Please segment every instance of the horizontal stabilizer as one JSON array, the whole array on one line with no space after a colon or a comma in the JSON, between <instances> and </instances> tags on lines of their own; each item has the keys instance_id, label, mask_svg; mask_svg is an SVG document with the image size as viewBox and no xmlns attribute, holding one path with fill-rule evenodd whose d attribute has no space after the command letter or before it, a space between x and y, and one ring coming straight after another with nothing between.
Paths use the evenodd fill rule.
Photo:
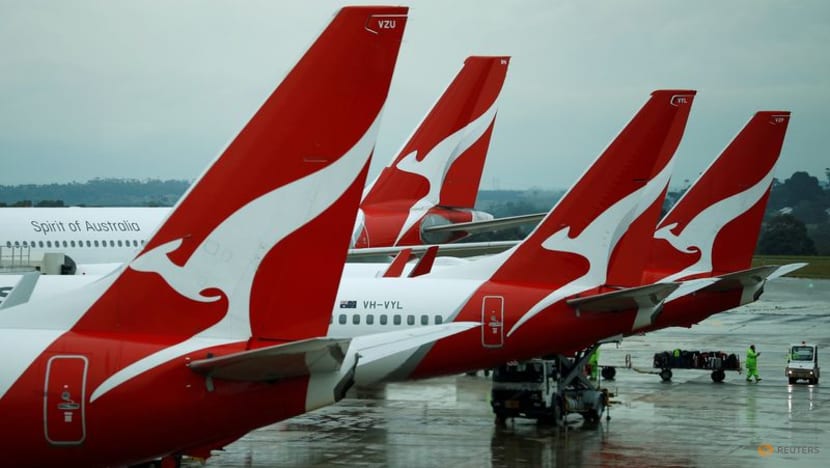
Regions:
<instances>
[{"instance_id":1,"label":"horizontal stabilizer","mask_svg":"<svg viewBox=\"0 0 830 468\"><path fill-rule=\"evenodd\" d=\"M451 244L441 244L437 252L437 256L469 257L482 255L493 254L505 251L516 245L519 241L496 241L492 242L463 243ZM388 261L388 257L395 256L404 248L411 249L413 254L421 256L429 249L430 245L414 245L405 247L378 247L354 249L350 249L346 260L350 262L361 261L383 260Z\"/></svg>"},{"instance_id":2,"label":"horizontal stabilizer","mask_svg":"<svg viewBox=\"0 0 830 468\"><path fill-rule=\"evenodd\" d=\"M661 283L625 289L586 297L575 298L567 300L568 305L580 312L616 312L647 307L654 307L658 305L675 290L681 285L677 283Z\"/></svg>"},{"instance_id":3,"label":"horizontal stabilizer","mask_svg":"<svg viewBox=\"0 0 830 468\"><path fill-rule=\"evenodd\" d=\"M764 281L780 267L777 266L761 266L719 276L716 282L705 288L705 291L714 292L726 291L756 285Z\"/></svg>"},{"instance_id":4,"label":"horizontal stabilizer","mask_svg":"<svg viewBox=\"0 0 830 468\"><path fill-rule=\"evenodd\" d=\"M692 294L705 288L719 280L716 278L701 278L698 279L679 282L680 286L671 293L664 301L666 303L687 295Z\"/></svg>"},{"instance_id":5,"label":"horizontal stabilizer","mask_svg":"<svg viewBox=\"0 0 830 468\"><path fill-rule=\"evenodd\" d=\"M716 281L712 285L705 288L706 291L716 292L737 289L749 286L754 286L767 280L774 279L792 272L804 267L808 263L794 263L781 266L771 265L761 266L719 276Z\"/></svg>"},{"instance_id":6,"label":"horizontal stabilizer","mask_svg":"<svg viewBox=\"0 0 830 468\"><path fill-rule=\"evenodd\" d=\"M808 265L808 263L795 263L784 265L779 267L767 277L768 281L788 274L794 271L796 271Z\"/></svg>"},{"instance_id":7,"label":"horizontal stabilizer","mask_svg":"<svg viewBox=\"0 0 830 468\"><path fill-rule=\"evenodd\" d=\"M6 298L0 305L0 309L5 309L28 302L31 297L37 282L40 276L40 273L35 271L23 274L21 278L11 291Z\"/></svg>"},{"instance_id":8,"label":"horizontal stabilizer","mask_svg":"<svg viewBox=\"0 0 830 468\"><path fill-rule=\"evenodd\" d=\"M453 322L439 325L434 325L376 334L359 336L352 339L352 346L359 353L358 366L358 372L360 372L360 367L390 356L413 349L476 327L481 327L481 322Z\"/></svg>"},{"instance_id":9,"label":"horizontal stabilizer","mask_svg":"<svg viewBox=\"0 0 830 468\"><path fill-rule=\"evenodd\" d=\"M304 340L241 352L224 356L197 360L190 363L189 367L196 372L218 379L259 382L286 379L294 377L338 371L344 359L351 339L319 338L312 338Z\"/></svg>"},{"instance_id":10,"label":"horizontal stabilizer","mask_svg":"<svg viewBox=\"0 0 830 468\"><path fill-rule=\"evenodd\" d=\"M489 220L474 221L422 227L423 233L430 233L447 232L451 233L458 232L470 234L474 233L495 231L532 223L537 223L542 220L547 213L540 213L536 214L532 214L507 217Z\"/></svg>"}]
</instances>

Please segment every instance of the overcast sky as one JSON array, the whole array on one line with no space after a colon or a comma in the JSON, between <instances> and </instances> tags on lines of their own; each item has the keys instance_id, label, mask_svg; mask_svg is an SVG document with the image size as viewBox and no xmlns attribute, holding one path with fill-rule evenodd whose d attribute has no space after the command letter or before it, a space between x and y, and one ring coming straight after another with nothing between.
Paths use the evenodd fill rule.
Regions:
<instances>
[{"instance_id":1,"label":"overcast sky","mask_svg":"<svg viewBox=\"0 0 830 468\"><path fill-rule=\"evenodd\" d=\"M825 148L830 126L830 4L826 1L541 1L412 0L406 31L383 120L370 178L386 165L469 55L512 55L482 183L482 189L565 188L571 184L657 88L689 88L699 90L676 161L675 186L699 174L757 110L791 110L793 115L776 176L783 179L802 169L823 179L830 157ZM342 1L23 1L0 1L0 184L81 182L97 177L194 179L230 141L342 5Z\"/></svg>"}]
</instances>

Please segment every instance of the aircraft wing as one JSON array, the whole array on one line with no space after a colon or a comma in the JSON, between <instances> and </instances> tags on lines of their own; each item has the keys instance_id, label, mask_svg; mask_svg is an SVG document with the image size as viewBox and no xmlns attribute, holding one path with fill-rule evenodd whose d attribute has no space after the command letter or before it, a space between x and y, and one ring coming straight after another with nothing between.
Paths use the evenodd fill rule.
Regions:
<instances>
[{"instance_id":1,"label":"aircraft wing","mask_svg":"<svg viewBox=\"0 0 830 468\"><path fill-rule=\"evenodd\" d=\"M453 232L474 233L494 231L510 228L520 225L531 223L538 223L547 213L532 214L515 216L488 220L474 221L462 223L454 223L441 225L425 226L421 229L426 233Z\"/></svg>"},{"instance_id":2,"label":"aircraft wing","mask_svg":"<svg viewBox=\"0 0 830 468\"><path fill-rule=\"evenodd\" d=\"M441 244L438 249L437 256L469 257L474 256L498 253L507 250L517 244L519 241L495 241L491 242ZM431 247L435 245L421 245L419 246L407 246L379 247L355 249L350 249L348 254L347 261L351 262L382 261L387 261L389 257L393 257L401 251L405 249L411 249L413 255L422 255Z\"/></svg>"},{"instance_id":3,"label":"aircraft wing","mask_svg":"<svg viewBox=\"0 0 830 468\"><path fill-rule=\"evenodd\" d=\"M566 301L568 305L580 312L613 312L659 306L669 295L679 287L679 283L670 282L623 289L591 296L570 299Z\"/></svg>"},{"instance_id":4,"label":"aircraft wing","mask_svg":"<svg viewBox=\"0 0 830 468\"><path fill-rule=\"evenodd\" d=\"M242 381L270 381L320 373L337 371L343 362L351 339L318 338L303 340L216 357L193 361L188 365L193 371L219 379Z\"/></svg>"}]
</instances>

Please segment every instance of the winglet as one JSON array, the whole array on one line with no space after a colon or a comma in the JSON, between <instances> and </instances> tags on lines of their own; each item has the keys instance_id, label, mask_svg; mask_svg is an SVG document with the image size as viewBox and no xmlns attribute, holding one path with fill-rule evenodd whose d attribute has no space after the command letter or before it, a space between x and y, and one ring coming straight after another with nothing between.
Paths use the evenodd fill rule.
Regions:
<instances>
[{"instance_id":1,"label":"winglet","mask_svg":"<svg viewBox=\"0 0 830 468\"><path fill-rule=\"evenodd\" d=\"M383 274L382 277L400 277L402 274L406 264L412 256L412 248L405 248L400 250Z\"/></svg>"},{"instance_id":2,"label":"winglet","mask_svg":"<svg viewBox=\"0 0 830 468\"><path fill-rule=\"evenodd\" d=\"M422 256L410 272L408 277L417 277L426 274L430 272L434 263L439 247L440 246L434 245L427 248L426 252Z\"/></svg>"}]
</instances>

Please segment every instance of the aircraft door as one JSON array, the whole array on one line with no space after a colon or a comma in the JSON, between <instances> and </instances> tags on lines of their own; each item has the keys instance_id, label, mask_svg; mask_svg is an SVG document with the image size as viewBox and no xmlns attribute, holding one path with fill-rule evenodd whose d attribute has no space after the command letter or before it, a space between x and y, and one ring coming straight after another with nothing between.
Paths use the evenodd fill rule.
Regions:
<instances>
[{"instance_id":1,"label":"aircraft door","mask_svg":"<svg viewBox=\"0 0 830 468\"><path fill-rule=\"evenodd\" d=\"M482 309L482 346L488 348L497 348L503 346L504 338L504 328L503 297L499 296L487 296L483 298Z\"/></svg>"},{"instance_id":2,"label":"aircraft door","mask_svg":"<svg viewBox=\"0 0 830 468\"><path fill-rule=\"evenodd\" d=\"M53 445L81 445L85 439L85 414L86 380L88 365L88 360L85 356L77 355L57 355L50 358L47 364L45 380L44 405L44 428L46 440Z\"/></svg>"}]
</instances>

